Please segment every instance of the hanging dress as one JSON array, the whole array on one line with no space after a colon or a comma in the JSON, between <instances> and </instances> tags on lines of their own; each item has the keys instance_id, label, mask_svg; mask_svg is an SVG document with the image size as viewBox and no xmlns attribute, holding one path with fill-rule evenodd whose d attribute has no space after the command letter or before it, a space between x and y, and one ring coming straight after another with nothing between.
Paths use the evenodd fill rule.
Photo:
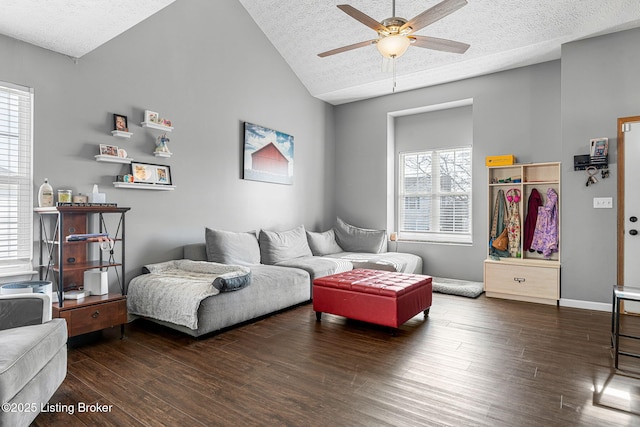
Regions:
<instances>
[{"instance_id":1,"label":"hanging dress","mask_svg":"<svg viewBox=\"0 0 640 427\"><path fill-rule=\"evenodd\" d=\"M557 206L558 196L556 192L552 188L548 188L547 193L547 200L544 206L538 208L538 215L534 232L531 248L543 254L544 258L550 258L552 253L558 251L558 210Z\"/></svg>"},{"instance_id":2,"label":"hanging dress","mask_svg":"<svg viewBox=\"0 0 640 427\"><path fill-rule=\"evenodd\" d=\"M537 220L538 212L538 208L542 206L542 198L538 190L534 188L531 192L528 201L527 215L524 222L523 241L523 251L527 251L531 250L531 244L533 240L533 236Z\"/></svg>"},{"instance_id":3,"label":"hanging dress","mask_svg":"<svg viewBox=\"0 0 640 427\"><path fill-rule=\"evenodd\" d=\"M510 257L516 257L519 255L519 251L521 232L521 227L519 211L519 203L514 201L509 203L509 218L507 226L508 228L508 234L509 242L508 249Z\"/></svg>"}]
</instances>

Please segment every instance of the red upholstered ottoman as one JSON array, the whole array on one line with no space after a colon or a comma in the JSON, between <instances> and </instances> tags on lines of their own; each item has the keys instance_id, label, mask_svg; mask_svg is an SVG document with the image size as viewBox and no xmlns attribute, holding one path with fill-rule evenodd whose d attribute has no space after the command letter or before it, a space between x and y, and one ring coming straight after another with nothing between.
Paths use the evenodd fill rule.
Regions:
<instances>
[{"instance_id":1,"label":"red upholstered ottoman","mask_svg":"<svg viewBox=\"0 0 640 427\"><path fill-rule=\"evenodd\" d=\"M329 276L318 278L313 281L313 307L316 312L316 316L319 321L323 312L342 316L353 319L396 328L422 311L427 318L432 301L432 280L430 276L366 269L353 269L355 270Z\"/></svg>"}]
</instances>

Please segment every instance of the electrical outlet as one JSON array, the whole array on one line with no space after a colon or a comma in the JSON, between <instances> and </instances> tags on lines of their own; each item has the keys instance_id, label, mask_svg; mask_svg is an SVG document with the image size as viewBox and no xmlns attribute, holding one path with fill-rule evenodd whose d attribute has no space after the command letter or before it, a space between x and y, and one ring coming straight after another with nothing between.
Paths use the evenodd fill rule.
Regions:
<instances>
[{"instance_id":1,"label":"electrical outlet","mask_svg":"<svg viewBox=\"0 0 640 427\"><path fill-rule=\"evenodd\" d=\"M612 197L594 197L593 200L593 208L604 208L609 209L613 208L613 204Z\"/></svg>"}]
</instances>

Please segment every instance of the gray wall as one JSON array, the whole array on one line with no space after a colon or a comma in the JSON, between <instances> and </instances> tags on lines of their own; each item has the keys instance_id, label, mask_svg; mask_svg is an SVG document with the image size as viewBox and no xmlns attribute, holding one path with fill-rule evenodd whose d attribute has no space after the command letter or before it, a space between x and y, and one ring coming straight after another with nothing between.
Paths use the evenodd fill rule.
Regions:
<instances>
[{"instance_id":1,"label":"gray wall","mask_svg":"<svg viewBox=\"0 0 640 427\"><path fill-rule=\"evenodd\" d=\"M426 149L441 149L467 146L473 144L473 116L472 105L463 107L451 108L429 112L406 115L395 118L395 148L397 152L418 151Z\"/></svg>"},{"instance_id":2,"label":"gray wall","mask_svg":"<svg viewBox=\"0 0 640 427\"><path fill-rule=\"evenodd\" d=\"M483 163L486 155L515 153L519 162L533 162L556 161L561 158L560 95L560 61L554 61L442 85L344 105L336 107L336 176L340 184L336 190L337 214L349 222L372 228L385 228L388 221L386 175L390 172L387 168L387 114L399 111L473 98L473 245L463 245L399 242L396 250L416 253L424 258L424 272L436 276L482 281L483 261L486 257L487 233L487 173Z\"/></svg>"},{"instance_id":3,"label":"gray wall","mask_svg":"<svg viewBox=\"0 0 640 427\"><path fill-rule=\"evenodd\" d=\"M127 217L127 279L139 274L142 264L181 257L180 245L204 240L204 226L231 230L284 229L303 224L310 229L325 229L332 224L334 215L334 144L332 107L310 95L238 1L180 0L83 57L76 63L65 56L0 36L0 80L35 88L35 150L34 173L35 191L46 176L55 189L66 188L85 193L97 182L109 201L132 208ZM242 180L241 129L243 120L249 121L293 135L295 139L294 184L290 186ZM112 184L115 175L126 173L128 166L94 162L100 143L119 145L138 161L170 165L176 190L169 192L143 190L115 189ZM173 121L175 129L169 136L173 157L161 160L152 155L158 133L140 127L145 108L156 111ZM130 141L111 137L112 113L128 115L130 129L134 134ZM221 19L242 31L226 37L217 25Z\"/></svg>"},{"instance_id":4,"label":"gray wall","mask_svg":"<svg viewBox=\"0 0 640 427\"><path fill-rule=\"evenodd\" d=\"M567 44L562 47L562 160L563 164L562 189L562 231L563 241L562 264L562 298L604 302L611 302L611 286L616 284L617 214L617 118L640 115L640 28ZM585 187L586 175L582 172L572 172L573 155L587 154L589 150L589 140L596 137L609 137L610 178L599 181L595 186ZM593 197L614 197L614 209L593 209ZM637 193L638 188L630 188Z\"/></svg>"},{"instance_id":5,"label":"gray wall","mask_svg":"<svg viewBox=\"0 0 640 427\"><path fill-rule=\"evenodd\" d=\"M487 214L486 169L482 166L486 155L514 153L519 162L562 161L561 231L562 235L561 303L585 308L606 308L610 302L610 288L616 281L616 230L617 204L615 200L617 175L616 118L640 114L640 51L636 48L640 42L640 28L571 43L563 46L561 60L336 107L337 172L338 183L349 183L336 189L337 214L354 223L382 229L388 224L385 174L388 170L386 161L387 113L465 99L473 98L474 176L474 199L473 206L474 242L472 246L399 242L398 250L416 253L424 257L426 274L482 281L482 262L485 256ZM573 172L573 155L588 154L590 138L608 136L610 144L610 177L587 189L585 172ZM614 209L592 209L592 197L614 197Z\"/></svg>"},{"instance_id":6,"label":"gray wall","mask_svg":"<svg viewBox=\"0 0 640 427\"><path fill-rule=\"evenodd\" d=\"M486 242L487 205L485 155L515 153L519 162L563 161L562 223L562 299L608 302L610 285L615 282L616 209L592 210L592 197L616 195L616 117L638 115L640 59L637 47L640 37L639 29L567 44L563 47L561 60L334 107L312 98L237 1L180 0L75 62L68 57L0 36L0 67L0 80L35 88L35 144L34 177L36 189L46 176L55 187L86 193L98 182L110 201L133 208L128 216L128 279L144 264L179 257L181 244L202 240L204 226L236 230L265 228L284 229L301 223L310 229L323 230L331 227L335 213L351 223L372 228L386 228L388 219L387 162L387 122L389 113L464 99L473 98L474 177L474 244L469 246L399 242L398 250L416 253L425 259L425 273L481 281ZM295 136L295 174L293 187L241 180L241 124L245 119ZM99 143L119 145L138 161L170 164L177 189L172 192L115 189L111 184L115 175L127 172L126 166L97 163L92 159ZM610 137L611 177L586 190L584 174L572 172L573 155L586 153L589 138ZM156 133L139 127L144 109L157 111L174 122L170 146L175 156L160 162L152 154ZM133 138L129 141L112 138L109 134L113 112L128 115ZM241 37L222 37L212 24L218 16L242 29Z\"/></svg>"}]
</instances>

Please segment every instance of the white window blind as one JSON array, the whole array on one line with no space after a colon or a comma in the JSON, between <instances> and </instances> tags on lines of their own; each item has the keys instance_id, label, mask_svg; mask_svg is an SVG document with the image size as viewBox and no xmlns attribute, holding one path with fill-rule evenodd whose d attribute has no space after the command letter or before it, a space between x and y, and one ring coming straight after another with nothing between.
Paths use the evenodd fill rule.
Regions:
<instances>
[{"instance_id":1,"label":"white window blind","mask_svg":"<svg viewBox=\"0 0 640 427\"><path fill-rule=\"evenodd\" d=\"M0 275L8 275L14 273L23 273L32 270L33 196L32 167L33 127L32 123L33 109L33 95L30 89L10 85L0 82Z\"/></svg>"},{"instance_id":2,"label":"white window blind","mask_svg":"<svg viewBox=\"0 0 640 427\"><path fill-rule=\"evenodd\" d=\"M471 147L406 153L399 154L398 214L399 222L399 239L443 242L472 243L472 164Z\"/></svg>"}]
</instances>

